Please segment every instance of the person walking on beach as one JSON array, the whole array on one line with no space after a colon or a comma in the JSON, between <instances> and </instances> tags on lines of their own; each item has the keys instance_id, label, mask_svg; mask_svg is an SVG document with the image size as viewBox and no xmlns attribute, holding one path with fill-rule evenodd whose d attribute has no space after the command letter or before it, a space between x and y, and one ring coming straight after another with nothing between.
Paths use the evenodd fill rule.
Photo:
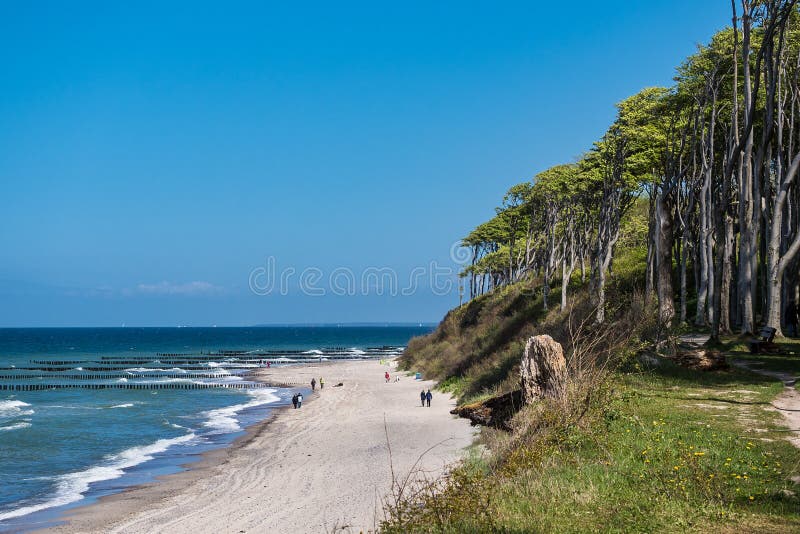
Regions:
<instances>
[{"instance_id":1,"label":"person walking on beach","mask_svg":"<svg viewBox=\"0 0 800 534\"><path fill-rule=\"evenodd\" d=\"M425 407L426 395L425 390L423 389L420 394L421 403L422 407Z\"/></svg>"},{"instance_id":2,"label":"person walking on beach","mask_svg":"<svg viewBox=\"0 0 800 534\"><path fill-rule=\"evenodd\" d=\"M323 389L324 387L324 380L321 376L320 378L319 383L320 384L320 388Z\"/></svg>"},{"instance_id":3,"label":"person walking on beach","mask_svg":"<svg viewBox=\"0 0 800 534\"><path fill-rule=\"evenodd\" d=\"M301 408L302 404L303 398L302 394L298 394L297 399L298 397L297 404L297 408Z\"/></svg>"},{"instance_id":4,"label":"person walking on beach","mask_svg":"<svg viewBox=\"0 0 800 534\"><path fill-rule=\"evenodd\" d=\"M312 378L311 381L312 392L315 391L316 381L316 379L314 378Z\"/></svg>"},{"instance_id":5,"label":"person walking on beach","mask_svg":"<svg viewBox=\"0 0 800 534\"><path fill-rule=\"evenodd\" d=\"M386 383L389 383L390 381L390 375L388 371L386 371L385 374L385 379Z\"/></svg>"},{"instance_id":6,"label":"person walking on beach","mask_svg":"<svg viewBox=\"0 0 800 534\"><path fill-rule=\"evenodd\" d=\"M299 408L298 407L298 394L294 394L292 398L292 402L295 409Z\"/></svg>"},{"instance_id":7,"label":"person walking on beach","mask_svg":"<svg viewBox=\"0 0 800 534\"><path fill-rule=\"evenodd\" d=\"M427 402L427 407L430 407L432 396L430 389L428 389L427 394L426 392L425 398Z\"/></svg>"}]
</instances>

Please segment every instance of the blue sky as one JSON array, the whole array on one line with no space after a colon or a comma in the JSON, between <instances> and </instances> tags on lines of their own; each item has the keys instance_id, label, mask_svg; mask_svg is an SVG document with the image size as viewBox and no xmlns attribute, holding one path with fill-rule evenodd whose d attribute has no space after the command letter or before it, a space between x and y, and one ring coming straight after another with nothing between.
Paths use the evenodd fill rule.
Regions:
<instances>
[{"instance_id":1,"label":"blue sky","mask_svg":"<svg viewBox=\"0 0 800 534\"><path fill-rule=\"evenodd\" d=\"M664 0L555 3L520 2L288 3L244 2L128 3L5 2L0 10L0 326L242 325L266 323L436 321L459 300L456 289L444 283L452 244L489 216L507 188L552 165L572 161L598 138L613 119L614 103L646 86L669 84L676 65L730 20L730 4L723 1ZM283 290L250 290L271 264L279 275L294 270ZM330 280L335 276L356 282L356 291L331 291ZM396 273L396 292L390 286L384 267ZM437 270L436 288L431 288L430 270Z\"/></svg>"}]
</instances>

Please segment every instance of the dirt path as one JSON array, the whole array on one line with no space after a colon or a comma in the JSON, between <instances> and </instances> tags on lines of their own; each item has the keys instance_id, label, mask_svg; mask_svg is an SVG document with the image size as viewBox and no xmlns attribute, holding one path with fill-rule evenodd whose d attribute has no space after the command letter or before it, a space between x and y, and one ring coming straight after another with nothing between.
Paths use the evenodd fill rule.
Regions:
<instances>
[{"instance_id":1,"label":"dirt path","mask_svg":"<svg viewBox=\"0 0 800 534\"><path fill-rule=\"evenodd\" d=\"M751 360L738 359L731 361L731 364L739 368L758 374L781 380L785 386L783 391L771 404L773 408L781 414L790 430L790 434L787 439L796 447L800 448L800 394L795 387L798 378L786 372L772 371L758 368L759 362Z\"/></svg>"},{"instance_id":2,"label":"dirt path","mask_svg":"<svg viewBox=\"0 0 800 534\"><path fill-rule=\"evenodd\" d=\"M754 373L780 380L785 385L784 390L771 404L773 408L781 414L790 432L787 438L794 446L800 448L800 394L795 387L798 378L788 373L763 369L759 369L760 362L754 360L740 359L730 360L731 365ZM709 336L704 334L691 333L680 336L681 342L700 347L708 341Z\"/></svg>"}]
</instances>

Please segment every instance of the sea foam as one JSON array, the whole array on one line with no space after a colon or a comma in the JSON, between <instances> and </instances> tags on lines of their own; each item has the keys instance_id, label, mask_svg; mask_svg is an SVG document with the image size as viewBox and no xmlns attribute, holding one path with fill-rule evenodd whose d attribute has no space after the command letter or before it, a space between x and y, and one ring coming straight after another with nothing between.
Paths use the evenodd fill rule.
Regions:
<instances>
[{"instance_id":1,"label":"sea foam","mask_svg":"<svg viewBox=\"0 0 800 534\"><path fill-rule=\"evenodd\" d=\"M30 422L25 421L17 423L8 426L4 426L0 427L0 431L4 432L31 427L32 425Z\"/></svg>"},{"instance_id":2,"label":"sea foam","mask_svg":"<svg viewBox=\"0 0 800 534\"><path fill-rule=\"evenodd\" d=\"M245 409L266 404L270 404L278 401L281 398L275 394L277 390L273 389L261 389L257 390L249 390L248 393L252 398L249 402L222 408L211 410L204 413L207 419L202 425L209 429L209 434L219 434L240 431L241 427L235 416L240 412Z\"/></svg>"},{"instance_id":3,"label":"sea foam","mask_svg":"<svg viewBox=\"0 0 800 534\"><path fill-rule=\"evenodd\" d=\"M30 404L16 400L5 400L0 402L0 418L10 418L33 414L34 410L24 408L30 407Z\"/></svg>"},{"instance_id":4,"label":"sea foam","mask_svg":"<svg viewBox=\"0 0 800 534\"><path fill-rule=\"evenodd\" d=\"M193 432L185 435L170 439L161 439L149 445L133 447L114 455L107 456L102 464L78 472L65 474L57 477L57 481L55 494L46 501L26 506L0 514L0 521L23 516L49 508L66 505L79 501L89 489L91 484L121 477L125 470L152 459L157 454L165 451L174 445L187 443L197 438Z\"/></svg>"}]
</instances>

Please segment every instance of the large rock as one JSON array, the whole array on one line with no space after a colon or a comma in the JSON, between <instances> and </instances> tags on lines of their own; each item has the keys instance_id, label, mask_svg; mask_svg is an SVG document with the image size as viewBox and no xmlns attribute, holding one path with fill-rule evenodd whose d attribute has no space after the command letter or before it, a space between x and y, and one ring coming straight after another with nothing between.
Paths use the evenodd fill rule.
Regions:
<instances>
[{"instance_id":1,"label":"large rock","mask_svg":"<svg viewBox=\"0 0 800 534\"><path fill-rule=\"evenodd\" d=\"M529 403L546 398L558 399L564 395L566 384L566 363L563 353L562 346L548 335L531 336L526 345L521 365L521 384L525 403Z\"/></svg>"}]
</instances>

